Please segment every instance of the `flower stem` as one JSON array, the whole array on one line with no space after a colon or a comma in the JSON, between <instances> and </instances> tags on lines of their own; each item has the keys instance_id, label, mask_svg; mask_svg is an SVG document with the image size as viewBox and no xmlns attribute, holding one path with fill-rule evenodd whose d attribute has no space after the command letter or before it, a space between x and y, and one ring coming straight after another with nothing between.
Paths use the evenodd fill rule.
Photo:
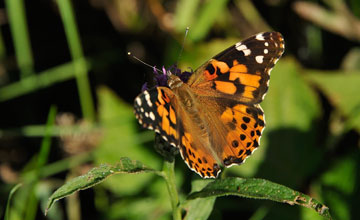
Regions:
<instances>
[{"instance_id":1,"label":"flower stem","mask_svg":"<svg viewBox=\"0 0 360 220\"><path fill-rule=\"evenodd\" d=\"M176 220L181 220L181 209L179 206L179 200L178 193L176 187L175 181L174 166L174 161L172 162L170 162L166 160L164 160L163 170L164 176L169 194L171 202L173 214L173 219Z\"/></svg>"}]
</instances>

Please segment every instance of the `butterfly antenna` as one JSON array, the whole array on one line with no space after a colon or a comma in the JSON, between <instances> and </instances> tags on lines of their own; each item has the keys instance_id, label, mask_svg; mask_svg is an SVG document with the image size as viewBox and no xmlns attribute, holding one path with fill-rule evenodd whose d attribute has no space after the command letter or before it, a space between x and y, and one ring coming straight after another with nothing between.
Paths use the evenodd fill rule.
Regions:
<instances>
[{"instance_id":1,"label":"butterfly antenna","mask_svg":"<svg viewBox=\"0 0 360 220\"><path fill-rule=\"evenodd\" d=\"M145 65L149 67L157 70L158 71L163 73L164 75L165 73L163 71L157 68L156 67L149 64L141 60L135 56L130 53L132 52L128 52L128 55L132 57L134 59Z\"/></svg>"},{"instance_id":2,"label":"butterfly antenna","mask_svg":"<svg viewBox=\"0 0 360 220\"><path fill-rule=\"evenodd\" d=\"M184 38L183 40L181 49L177 60L176 65L177 65L181 57L183 51L186 38L189 31L189 27L186 27Z\"/></svg>"}]
</instances>

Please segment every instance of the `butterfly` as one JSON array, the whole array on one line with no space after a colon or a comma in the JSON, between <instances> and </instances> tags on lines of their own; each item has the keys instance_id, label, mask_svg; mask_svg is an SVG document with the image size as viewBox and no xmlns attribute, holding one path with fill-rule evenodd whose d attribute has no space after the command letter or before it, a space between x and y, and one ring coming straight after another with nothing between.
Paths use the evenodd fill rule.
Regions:
<instances>
[{"instance_id":1,"label":"butterfly","mask_svg":"<svg viewBox=\"0 0 360 220\"><path fill-rule=\"evenodd\" d=\"M231 46L203 64L184 80L185 72L180 74L167 71L161 76L166 80L162 85L144 91L134 99L134 113L139 123L145 128L153 130L172 146L178 148L183 159L189 168L204 178L216 178L221 171L222 167L229 167L235 164L241 164L259 145L260 138L265 125L264 113L259 104L263 99L268 90L271 70L282 55L285 47L284 40L281 34L277 32L263 32L250 37Z\"/></svg>"}]
</instances>

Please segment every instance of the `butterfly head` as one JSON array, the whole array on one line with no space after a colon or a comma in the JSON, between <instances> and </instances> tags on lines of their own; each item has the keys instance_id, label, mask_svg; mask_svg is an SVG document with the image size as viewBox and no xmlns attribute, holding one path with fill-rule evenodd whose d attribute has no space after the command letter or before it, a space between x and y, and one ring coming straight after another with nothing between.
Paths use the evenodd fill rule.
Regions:
<instances>
[{"instance_id":1,"label":"butterfly head","mask_svg":"<svg viewBox=\"0 0 360 220\"><path fill-rule=\"evenodd\" d=\"M160 70L154 66L153 68L154 76L154 87L164 87L173 88L178 86L183 83L186 83L190 77L193 73L192 68L188 71L184 71L182 72L176 65L172 65L168 70L164 67ZM142 87L142 91L148 90L148 83L145 83Z\"/></svg>"}]
</instances>

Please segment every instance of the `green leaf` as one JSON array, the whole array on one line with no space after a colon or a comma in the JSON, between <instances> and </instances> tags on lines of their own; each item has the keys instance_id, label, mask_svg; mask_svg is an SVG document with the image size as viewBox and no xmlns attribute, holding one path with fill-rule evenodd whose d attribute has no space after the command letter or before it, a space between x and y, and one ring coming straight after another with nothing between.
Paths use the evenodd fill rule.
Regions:
<instances>
[{"instance_id":1,"label":"green leaf","mask_svg":"<svg viewBox=\"0 0 360 220\"><path fill-rule=\"evenodd\" d=\"M271 77L269 91L265 98L264 102L261 105L264 109L267 125L271 126L271 129L278 128L289 127L298 128L299 130L306 131L313 127L313 122L320 114L320 106L318 98L314 91L309 86L301 75L301 68L293 59L285 58L281 58L279 62L276 65L271 73Z\"/></svg>"},{"instance_id":2,"label":"green leaf","mask_svg":"<svg viewBox=\"0 0 360 220\"><path fill-rule=\"evenodd\" d=\"M348 123L349 128L355 128L360 132L360 96L358 95L360 82L360 71L346 71L348 72L340 71L323 71L309 70L306 78L310 80L314 83L322 90L332 104L344 115L348 118Z\"/></svg>"},{"instance_id":3,"label":"green leaf","mask_svg":"<svg viewBox=\"0 0 360 220\"><path fill-rule=\"evenodd\" d=\"M193 193L188 196L188 200L200 198L214 197L230 195L233 195L247 198L262 199L270 200L283 203L287 203L291 205L297 205L305 207L312 209L322 216L328 219L331 219L329 208L310 197L302 193L293 190L285 186L278 184L263 179L259 179L251 178L253 179L235 178L227 178L225 179L218 179L208 184L205 188L198 192Z\"/></svg>"},{"instance_id":4,"label":"green leaf","mask_svg":"<svg viewBox=\"0 0 360 220\"><path fill-rule=\"evenodd\" d=\"M210 215L213 209L214 204L216 199L216 197L209 197L205 198L198 198L191 200L187 200L187 203L183 205L183 207L187 212L185 216L185 220L203 220L201 219L207 220ZM192 181L192 188L191 192L194 193L194 192L202 190L206 185L213 181L214 180L194 180L196 181Z\"/></svg>"},{"instance_id":5,"label":"green leaf","mask_svg":"<svg viewBox=\"0 0 360 220\"><path fill-rule=\"evenodd\" d=\"M67 182L53 193L49 199L47 207L45 214L49 210L56 201L72 194L77 191L86 189L92 187L97 184L101 183L103 181L108 177L115 174L126 173L154 172L159 174L159 172L153 169L147 167L138 161L134 161L124 157L120 159L120 160L117 164L113 165L104 164L99 167L96 167L92 169L86 174L75 178Z\"/></svg>"}]
</instances>

